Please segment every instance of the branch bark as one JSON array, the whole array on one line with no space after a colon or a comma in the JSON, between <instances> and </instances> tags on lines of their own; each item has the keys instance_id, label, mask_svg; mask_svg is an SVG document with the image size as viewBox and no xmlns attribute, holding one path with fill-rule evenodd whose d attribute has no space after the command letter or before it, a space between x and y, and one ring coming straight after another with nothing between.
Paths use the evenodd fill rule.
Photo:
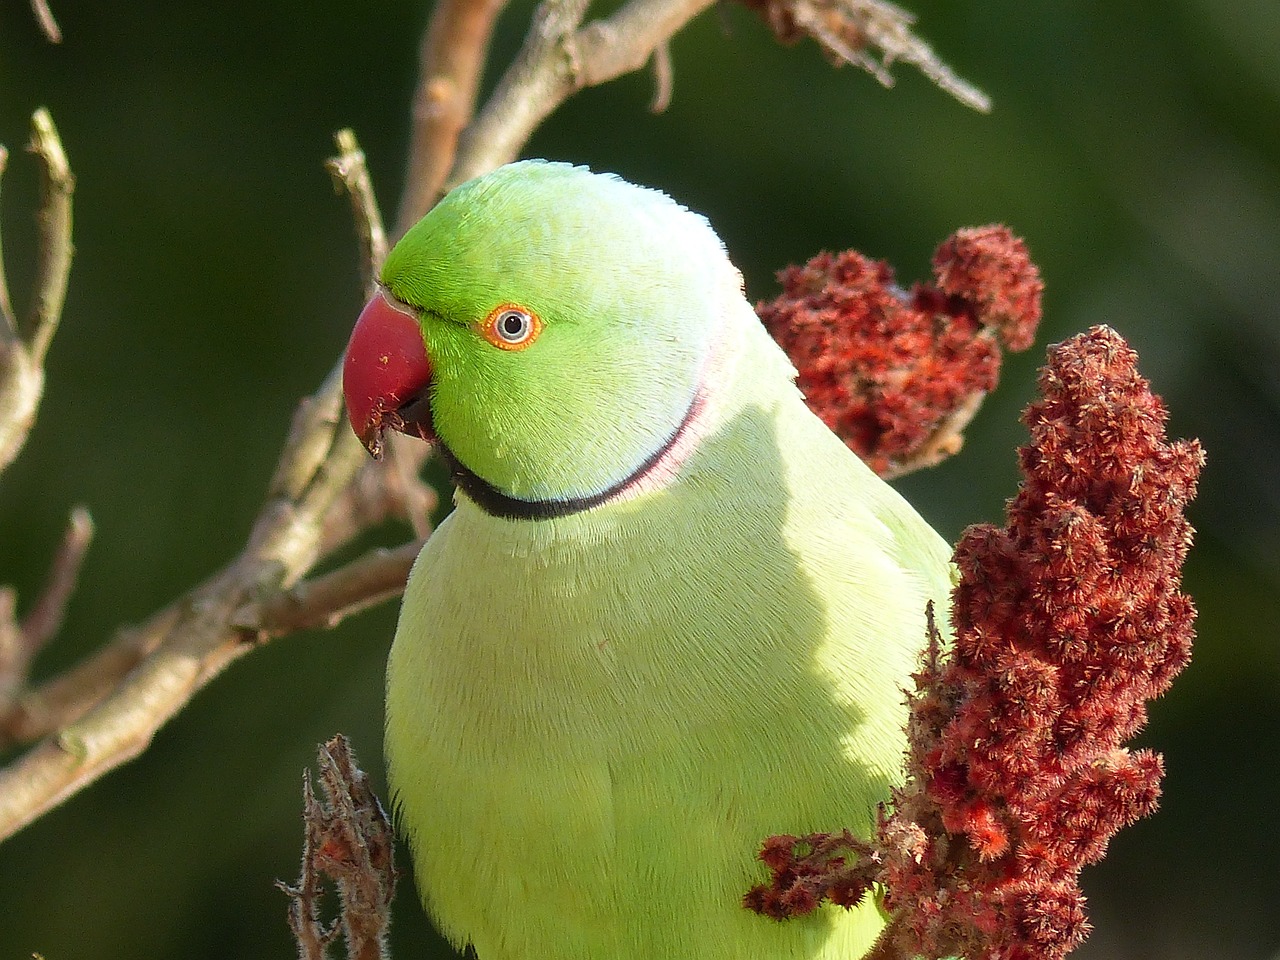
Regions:
<instances>
[{"instance_id":1,"label":"branch bark","mask_svg":"<svg viewBox=\"0 0 1280 960\"><path fill-rule=\"evenodd\" d=\"M335 188L349 196L361 250L362 279L366 296L372 296L376 289L378 271L387 254L387 242L385 230L364 155L352 130L343 128L334 135L340 153L326 162L326 167L334 181Z\"/></svg>"},{"instance_id":2,"label":"branch bark","mask_svg":"<svg viewBox=\"0 0 1280 960\"><path fill-rule=\"evenodd\" d=\"M56 44L61 42L62 38L61 31L46 0L31 0L32 11L42 31L49 42Z\"/></svg>"},{"instance_id":3,"label":"branch bark","mask_svg":"<svg viewBox=\"0 0 1280 960\"><path fill-rule=\"evenodd\" d=\"M200 688L259 641L306 626L331 622L399 590L418 543L365 558L305 585L299 582L319 559L397 508L413 517L420 537L426 533L425 514L435 497L416 480L421 453L392 459L391 468L371 466L341 414L341 364L298 409L264 504L242 553L222 570L135 629L121 633L95 657L20 701L20 715L0 718L0 739L47 731L46 738L0 773L0 841L110 770L143 752L158 729ZM673 34L712 0L632 0L611 16L581 27L588 0L547 0L538 9L524 48L460 143L446 187L512 159L535 127L573 92L642 67ZM469 49L453 51L450 62L434 61L456 84L465 111L501 0L448 0L435 27L442 37L465 38ZM347 130L329 170L350 194L362 247L365 289L371 291L386 245L363 156ZM438 170L452 153L457 115L423 124L423 163L412 167L402 214L406 220L439 192ZM66 285L53 282L71 259L69 241L64 256L41 257L42 275L50 277L33 317L41 357L56 323ZM51 243L63 221L61 195L69 201L71 180L54 177L55 163L45 160L50 173L45 203L52 212L41 236Z\"/></svg>"},{"instance_id":4,"label":"branch bark","mask_svg":"<svg viewBox=\"0 0 1280 960\"><path fill-rule=\"evenodd\" d=\"M68 600L73 592L82 562L93 535L93 523L86 509L78 507L73 510L63 541L55 555L45 587L20 623L15 615L16 597L10 588L0 588L0 746L4 739L2 718L9 713L14 699L26 684L30 664L38 652L50 641L60 628Z\"/></svg>"},{"instance_id":5,"label":"branch bark","mask_svg":"<svg viewBox=\"0 0 1280 960\"><path fill-rule=\"evenodd\" d=\"M513 160L534 130L572 94L586 87L600 85L644 66L659 48L695 16L712 5L713 0L632 0L608 17L581 26L588 4L587 0L544 0L537 10L522 49L487 103L461 138L457 161L445 184L446 190Z\"/></svg>"},{"instance_id":6,"label":"branch bark","mask_svg":"<svg viewBox=\"0 0 1280 960\"><path fill-rule=\"evenodd\" d=\"M455 157L458 139L474 112L478 89L494 26L507 0L441 0L436 5L421 44L419 81L412 108L413 123L406 174L406 184L396 218L395 233L398 238L436 203Z\"/></svg>"},{"instance_id":7,"label":"branch bark","mask_svg":"<svg viewBox=\"0 0 1280 960\"><path fill-rule=\"evenodd\" d=\"M365 453L341 417L341 368L337 365L295 418L267 498L252 529L245 550L224 569L156 615L139 634L122 634L94 663L128 669L113 685L97 675L75 670L57 692L67 698L60 705L78 717L59 728L0 773L0 839L5 838L109 770L138 755L148 745L157 729L184 705L197 690L252 647L235 618L246 606L293 586L318 561L326 517L365 461ZM358 225L364 239L367 278L376 275L381 223L357 147L344 139L340 163L345 187L357 193ZM38 331L57 311L35 310ZM101 694L101 700L86 705L80 697ZM60 307L60 297L52 296L44 302Z\"/></svg>"},{"instance_id":8,"label":"branch bark","mask_svg":"<svg viewBox=\"0 0 1280 960\"><path fill-rule=\"evenodd\" d=\"M61 317L72 257L72 198L74 183L63 147L48 111L41 107L32 116L32 136L28 149L37 156L42 168L41 199L37 212L38 234L37 268L31 309L25 324L17 323L2 265L0 269L0 381L0 473L13 461L25 444L43 394L44 382L44 359ZM0 156L1 174L8 154Z\"/></svg>"}]
</instances>

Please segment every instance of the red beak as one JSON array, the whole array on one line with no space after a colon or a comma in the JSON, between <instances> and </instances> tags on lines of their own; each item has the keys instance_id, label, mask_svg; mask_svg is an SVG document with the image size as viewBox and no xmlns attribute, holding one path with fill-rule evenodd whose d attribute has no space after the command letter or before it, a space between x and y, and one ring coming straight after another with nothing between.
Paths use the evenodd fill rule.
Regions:
<instances>
[{"instance_id":1,"label":"red beak","mask_svg":"<svg viewBox=\"0 0 1280 960\"><path fill-rule=\"evenodd\" d=\"M356 323L346 351L343 370L343 389L350 423L358 438L376 459L381 457L384 430L394 429L429 440L433 438L430 424L428 391L431 369L418 319L409 309L381 289L363 309Z\"/></svg>"}]
</instances>

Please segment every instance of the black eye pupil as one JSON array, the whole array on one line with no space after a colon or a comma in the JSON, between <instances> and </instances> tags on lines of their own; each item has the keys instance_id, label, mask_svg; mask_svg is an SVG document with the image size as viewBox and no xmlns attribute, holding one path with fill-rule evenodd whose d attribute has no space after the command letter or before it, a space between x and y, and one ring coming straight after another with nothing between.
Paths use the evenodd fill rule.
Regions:
<instances>
[{"instance_id":1,"label":"black eye pupil","mask_svg":"<svg viewBox=\"0 0 1280 960\"><path fill-rule=\"evenodd\" d=\"M525 325L525 320L522 314L514 312L509 312L502 317L501 324L502 333L511 339L519 336L523 333Z\"/></svg>"}]
</instances>

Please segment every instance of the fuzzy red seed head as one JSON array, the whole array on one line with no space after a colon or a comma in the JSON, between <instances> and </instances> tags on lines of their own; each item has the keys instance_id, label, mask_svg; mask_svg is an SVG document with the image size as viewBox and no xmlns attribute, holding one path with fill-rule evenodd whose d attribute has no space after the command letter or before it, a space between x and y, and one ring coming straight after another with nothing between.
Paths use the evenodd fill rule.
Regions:
<instances>
[{"instance_id":1,"label":"fuzzy red seed head","mask_svg":"<svg viewBox=\"0 0 1280 960\"><path fill-rule=\"evenodd\" d=\"M775 300L758 305L757 313L797 367L798 383L813 411L879 474L889 476L941 459L959 448L961 432L983 396L995 386L1000 364L1000 345L1018 351L1030 345L1040 314L1041 280L1022 243L1002 226L961 230L941 245L934 257L936 285L919 284L907 294L897 288L891 267L851 251L820 254L801 267L790 267L778 274L784 290Z\"/></svg>"}]
</instances>

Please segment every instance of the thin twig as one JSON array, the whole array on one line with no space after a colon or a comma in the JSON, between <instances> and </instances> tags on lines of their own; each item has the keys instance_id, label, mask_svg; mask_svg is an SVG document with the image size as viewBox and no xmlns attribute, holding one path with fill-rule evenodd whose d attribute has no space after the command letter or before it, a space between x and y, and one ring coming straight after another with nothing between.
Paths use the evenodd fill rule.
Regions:
<instances>
[{"instance_id":1,"label":"thin twig","mask_svg":"<svg viewBox=\"0 0 1280 960\"><path fill-rule=\"evenodd\" d=\"M61 627L67 604L74 590L82 563L93 536L94 526L88 510L81 505L72 510L64 538L54 558L45 588L22 622L21 629L32 655L49 642Z\"/></svg>"},{"instance_id":2,"label":"thin twig","mask_svg":"<svg viewBox=\"0 0 1280 960\"><path fill-rule=\"evenodd\" d=\"M713 0L632 0L608 17L580 27L587 8L587 0L544 0L535 13L533 23L519 55L504 75L494 93L461 138L458 157L445 186L449 188L513 160L532 132L575 91L604 83L645 66L657 48L695 16L713 4Z\"/></svg>"},{"instance_id":3,"label":"thin twig","mask_svg":"<svg viewBox=\"0 0 1280 960\"><path fill-rule=\"evenodd\" d=\"M62 39L61 31L46 0L31 0L32 11L39 25L49 42L56 44L60 43Z\"/></svg>"},{"instance_id":4,"label":"thin twig","mask_svg":"<svg viewBox=\"0 0 1280 960\"><path fill-rule=\"evenodd\" d=\"M0 350L18 341L18 333L16 317L14 313L6 275L2 244L0 244L0 322ZM0 179L7 168L8 150L0 144Z\"/></svg>"},{"instance_id":5,"label":"thin twig","mask_svg":"<svg viewBox=\"0 0 1280 960\"><path fill-rule=\"evenodd\" d=\"M344 128L335 134L334 139L340 153L326 162L326 166L334 180L335 187L346 192L350 198L362 252L362 278L366 296L372 296L375 291L378 273L387 253L387 241L382 219L368 171L364 153L360 148L353 131Z\"/></svg>"},{"instance_id":6,"label":"thin twig","mask_svg":"<svg viewBox=\"0 0 1280 960\"><path fill-rule=\"evenodd\" d=\"M31 663L39 652L60 629L67 603L74 590L79 571L93 534L93 524L86 509L78 507L73 510L64 539L54 557L45 587L20 624L15 617L16 596L11 588L0 588L0 748L5 740L5 721L14 711L15 700L20 702L26 687Z\"/></svg>"},{"instance_id":7,"label":"thin twig","mask_svg":"<svg viewBox=\"0 0 1280 960\"><path fill-rule=\"evenodd\" d=\"M410 570L422 547L422 540L415 540L393 549L377 548L333 572L304 581L261 602L249 605L236 613L232 623L264 640L306 629L334 627L348 617L402 593Z\"/></svg>"},{"instance_id":8,"label":"thin twig","mask_svg":"<svg viewBox=\"0 0 1280 960\"><path fill-rule=\"evenodd\" d=\"M406 172L406 182L396 219L395 234L400 236L436 202L454 160L459 135L471 119L494 25L507 0L441 0L435 6L420 47L419 80L412 107L413 125Z\"/></svg>"},{"instance_id":9,"label":"thin twig","mask_svg":"<svg viewBox=\"0 0 1280 960\"><path fill-rule=\"evenodd\" d=\"M38 252L35 285L28 323L30 351L35 362L41 365L61 317L72 259L72 197L74 182L63 147L48 111L41 107L32 116L32 136L28 149L38 157L42 166L41 201L37 216L38 230Z\"/></svg>"},{"instance_id":10,"label":"thin twig","mask_svg":"<svg viewBox=\"0 0 1280 960\"><path fill-rule=\"evenodd\" d=\"M674 76L673 65L669 42L664 41L654 49L652 60L654 91L648 110L654 114L661 114L669 108L674 92Z\"/></svg>"},{"instance_id":11,"label":"thin twig","mask_svg":"<svg viewBox=\"0 0 1280 960\"><path fill-rule=\"evenodd\" d=\"M341 377L333 371L306 402L286 441L269 495L254 524L243 552L222 570L151 618L140 640L118 637L103 655L111 667L127 669L98 701L87 705L79 698L104 691L98 678L77 672L60 690L64 697L46 714L75 713L77 718L59 727L0 774L0 841L103 774L141 753L162 724L226 666L252 648L235 618L249 605L294 586L319 558L327 518L366 460L365 451L337 413L341 408ZM342 184L360 194L352 203L362 240L365 276L372 278L386 246L362 159L354 140L343 138L339 169Z\"/></svg>"},{"instance_id":12,"label":"thin twig","mask_svg":"<svg viewBox=\"0 0 1280 960\"><path fill-rule=\"evenodd\" d=\"M0 294L8 319L0 327L0 472L12 462L24 446L36 416L44 386L43 360L60 319L71 259L71 198L74 184L58 134L47 111L41 108L32 116L32 139L29 149L38 155L43 171L40 207L37 212L39 250L30 318L23 330L17 325L0 264Z\"/></svg>"}]
</instances>

